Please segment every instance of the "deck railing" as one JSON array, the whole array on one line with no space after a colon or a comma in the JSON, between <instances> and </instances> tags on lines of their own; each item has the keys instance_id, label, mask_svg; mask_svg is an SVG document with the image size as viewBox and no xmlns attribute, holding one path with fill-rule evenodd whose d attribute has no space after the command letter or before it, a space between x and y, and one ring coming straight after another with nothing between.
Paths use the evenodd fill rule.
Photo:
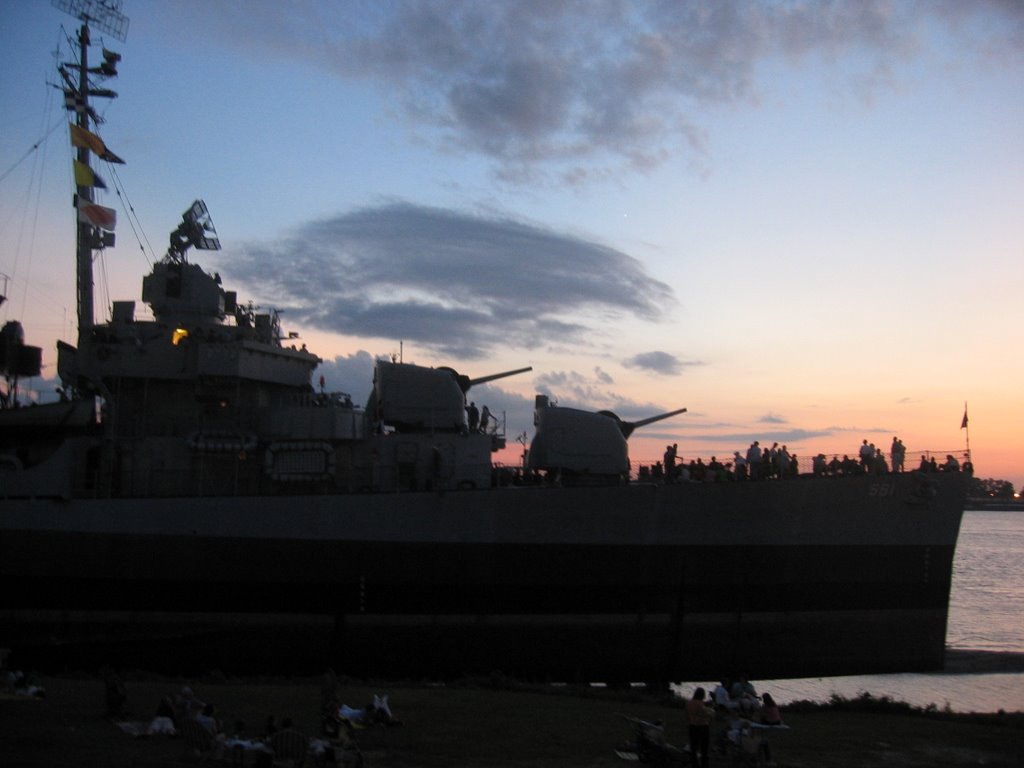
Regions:
<instances>
[{"instance_id":1,"label":"deck railing","mask_svg":"<svg viewBox=\"0 0 1024 768\"><path fill-rule=\"evenodd\" d=\"M833 475L852 474L862 474L868 472L884 473L893 471L891 456L885 455L866 469L862 466L858 451L842 454L791 455L789 470L782 473L782 477L819 474ZM927 467L934 470L941 470L946 466L949 457L953 457L959 469L963 470L965 463L970 468L968 455L964 449L937 450L907 451L901 471L909 472ZM736 471L733 455L721 456L715 455L677 458L676 468L685 467L689 470L691 462L699 462L697 466L703 468L706 479L736 479ZM663 479L665 475L663 461L658 458L641 458L631 460L631 480ZM815 472L815 458L820 456L821 462L826 468L824 472ZM779 473L763 471L761 479L767 477L778 478ZM717 461L717 465L713 474L707 471ZM846 459L846 469L842 468ZM717 476L724 472L724 476Z\"/></svg>"}]
</instances>

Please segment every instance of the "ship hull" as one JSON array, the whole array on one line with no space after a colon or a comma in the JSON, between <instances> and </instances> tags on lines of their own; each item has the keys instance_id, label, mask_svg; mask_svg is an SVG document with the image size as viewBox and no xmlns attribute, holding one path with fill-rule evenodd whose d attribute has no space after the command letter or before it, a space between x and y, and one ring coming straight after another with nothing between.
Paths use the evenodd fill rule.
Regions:
<instances>
[{"instance_id":1,"label":"ship hull","mask_svg":"<svg viewBox=\"0 0 1024 768\"><path fill-rule=\"evenodd\" d=\"M941 669L952 565L966 489L966 475L911 475L599 488L518 488L440 493L169 499L7 500L0 509L4 633L16 638L44 612L122 612L136 622L146 614L246 616L247 633L255 634L253 615L327 616L322 660L349 674L445 678L498 671L521 678L573 681L671 681L712 678L744 671L760 679Z\"/></svg>"}]
</instances>

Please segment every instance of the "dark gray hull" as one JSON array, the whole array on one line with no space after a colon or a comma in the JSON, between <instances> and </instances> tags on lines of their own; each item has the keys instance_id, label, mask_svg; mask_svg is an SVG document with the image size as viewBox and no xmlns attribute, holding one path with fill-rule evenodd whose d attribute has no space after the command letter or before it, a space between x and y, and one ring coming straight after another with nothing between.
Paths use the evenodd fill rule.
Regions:
<instances>
[{"instance_id":1,"label":"dark gray hull","mask_svg":"<svg viewBox=\"0 0 1024 768\"><path fill-rule=\"evenodd\" d=\"M968 477L961 474L913 475L599 488L515 488L464 492L237 498L50 500L7 500L0 509L0 566L4 633L17 638L35 611L92 611L323 615L332 623L325 649L340 672L437 678L497 671L528 679L650 681L714 678L744 670L760 679L941 669L952 565Z\"/></svg>"}]
</instances>

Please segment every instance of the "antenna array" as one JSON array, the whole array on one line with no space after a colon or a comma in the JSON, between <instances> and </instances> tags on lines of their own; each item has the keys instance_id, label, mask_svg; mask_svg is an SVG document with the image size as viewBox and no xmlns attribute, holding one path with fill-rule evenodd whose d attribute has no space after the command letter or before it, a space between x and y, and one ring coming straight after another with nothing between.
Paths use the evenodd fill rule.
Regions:
<instances>
[{"instance_id":1,"label":"antenna array","mask_svg":"<svg viewBox=\"0 0 1024 768\"><path fill-rule=\"evenodd\" d=\"M97 28L123 42L126 40L129 22L129 18L121 13L122 0L51 0L51 5L56 8Z\"/></svg>"}]
</instances>

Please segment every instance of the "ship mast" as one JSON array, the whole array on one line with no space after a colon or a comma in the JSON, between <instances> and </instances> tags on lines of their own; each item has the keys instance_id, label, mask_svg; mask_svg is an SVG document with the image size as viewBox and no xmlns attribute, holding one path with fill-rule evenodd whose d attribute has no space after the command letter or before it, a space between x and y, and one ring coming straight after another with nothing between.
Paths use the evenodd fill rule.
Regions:
<instances>
[{"instance_id":1,"label":"ship mast","mask_svg":"<svg viewBox=\"0 0 1024 768\"><path fill-rule=\"evenodd\" d=\"M116 98L116 93L108 89L90 88L89 74L96 74L103 77L116 77L116 62L121 58L118 54L103 50L104 63L91 71L88 64L88 50L90 43L90 22L102 31L124 42L127 32L128 18L121 13L121 0L51 0L51 5L83 21L78 34L79 60L75 63L61 65L60 72L65 82L66 105L77 114L75 124L84 131L90 132L91 122L99 122L99 118L89 105L89 96ZM79 216L77 226L76 283L78 333L79 347L90 336L94 323L94 309L93 250L114 245L113 233L104 231ZM84 202L87 206L94 202L92 186L78 183L76 193L76 208L80 211ZM91 174L90 146L84 142L78 147L77 160ZM77 80L71 76L72 67L77 71Z\"/></svg>"}]
</instances>

